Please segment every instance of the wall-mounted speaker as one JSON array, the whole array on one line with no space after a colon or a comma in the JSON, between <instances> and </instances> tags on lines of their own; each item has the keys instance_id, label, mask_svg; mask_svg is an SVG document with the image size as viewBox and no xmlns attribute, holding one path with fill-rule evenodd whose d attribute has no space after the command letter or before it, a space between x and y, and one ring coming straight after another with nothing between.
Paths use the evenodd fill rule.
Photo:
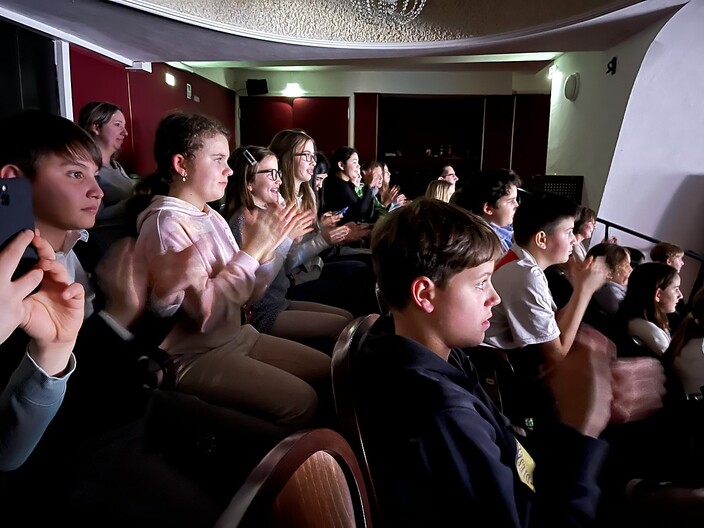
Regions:
<instances>
[{"instance_id":1,"label":"wall-mounted speaker","mask_svg":"<svg viewBox=\"0 0 704 528\"><path fill-rule=\"evenodd\" d=\"M252 96L268 94L268 88L266 79L247 79L246 84L247 96Z\"/></svg>"}]
</instances>

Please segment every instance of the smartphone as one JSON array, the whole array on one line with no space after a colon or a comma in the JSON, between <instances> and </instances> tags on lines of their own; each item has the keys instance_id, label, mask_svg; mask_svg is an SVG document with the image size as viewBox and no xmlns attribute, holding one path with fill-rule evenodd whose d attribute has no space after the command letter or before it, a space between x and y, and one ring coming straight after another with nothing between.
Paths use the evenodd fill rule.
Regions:
<instances>
[{"instance_id":1,"label":"smartphone","mask_svg":"<svg viewBox=\"0 0 704 528\"><path fill-rule=\"evenodd\" d=\"M11 240L21 231L27 229L34 231L34 221L31 186L30 182L24 178L12 178L8 179L0 179L0 250L4 249ZM30 245L26 249L13 275L12 280L19 278L30 270L38 261L38 256L34 247Z\"/></svg>"},{"instance_id":2,"label":"smartphone","mask_svg":"<svg viewBox=\"0 0 704 528\"><path fill-rule=\"evenodd\" d=\"M333 213L334 216L340 215L344 215L344 213L350 208L347 206L342 209L338 211Z\"/></svg>"}]
</instances>

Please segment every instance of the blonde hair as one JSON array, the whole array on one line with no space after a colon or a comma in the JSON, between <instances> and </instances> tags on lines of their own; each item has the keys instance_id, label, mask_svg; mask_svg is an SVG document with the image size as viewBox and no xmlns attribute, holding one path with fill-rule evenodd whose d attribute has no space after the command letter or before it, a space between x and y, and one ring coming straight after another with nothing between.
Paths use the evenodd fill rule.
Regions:
<instances>
[{"instance_id":1,"label":"blonde hair","mask_svg":"<svg viewBox=\"0 0 704 528\"><path fill-rule=\"evenodd\" d=\"M426 190L425 197L437 199L447 203L450 201L451 193L451 189L454 185L449 182L444 180L435 180L430 182Z\"/></svg>"}]
</instances>

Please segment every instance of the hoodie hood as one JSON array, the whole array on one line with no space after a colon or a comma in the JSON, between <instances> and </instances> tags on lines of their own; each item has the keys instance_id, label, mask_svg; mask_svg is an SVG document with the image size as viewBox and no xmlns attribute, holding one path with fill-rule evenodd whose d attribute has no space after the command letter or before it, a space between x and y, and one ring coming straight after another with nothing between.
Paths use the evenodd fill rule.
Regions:
<instances>
[{"instance_id":1,"label":"hoodie hood","mask_svg":"<svg viewBox=\"0 0 704 528\"><path fill-rule=\"evenodd\" d=\"M190 203L175 197L165 196L158 195L154 197L149 205L143 212L138 215L136 223L137 231L140 232L145 221L152 216L164 211L170 211L196 218L202 218L206 217L211 213L212 209L207 205L205 211L202 211Z\"/></svg>"}]
</instances>

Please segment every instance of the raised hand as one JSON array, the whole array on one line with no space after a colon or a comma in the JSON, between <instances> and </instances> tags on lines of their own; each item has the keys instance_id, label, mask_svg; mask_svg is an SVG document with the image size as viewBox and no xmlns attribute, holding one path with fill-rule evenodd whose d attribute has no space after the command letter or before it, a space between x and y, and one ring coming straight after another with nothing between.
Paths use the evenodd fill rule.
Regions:
<instances>
[{"instance_id":1,"label":"raised hand","mask_svg":"<svg viewBox=\"0 0 704 528\"><path fill-rule=\"evenodd\" d=\"M65 369L78 333L83 321L85 292L80 284L76 283L69 284L68 274L64 266L54 259L53 248L37 234L32 241L40 258L38 266L43 273L40 291L27 297L22 301L23 317L19 327L30 336L29 351L36 363L50 375L58 375Z\"/></svg>"},{"instance_id":2,"label":"raised hand","mask_svg":"<svg viewBox=\"0 0 704 528\"><path fill-rule=\"evenodd\" d=\"M4 342L23 320L25 315L24 299L41 283L44 273L40 268L36 267L15 281L10 280L13 274L19 264L25 250L33 240L34 235L30 230L25 230L17 235L0 253L0 301L3 305L2 314L0 318L0 342Z\"/></svg>"},{"instance_id":3,"label":"raised hand","mask_svg":"<svg viewBox=\"0 0 704 528\"><path fill-rule=\"evenodd\" d=\"M303 211L299 214L289 235L290 239L297 240L304 235L313 231L316 214L312 209L307 211Z\"/></svg>"},{"instance_id":4,"label":"raised hand","mask_svg":"<svg viewBox=\"0 0 704 528\"><path fill-rule=\"evenodd\" d=\"M241 249L261 263L270 259L273 252L284 240L290 233L295 226L300 214L294 202L285 206L276 207L271 205L266 209L257 209L253 211L245 210L244 215L245 220L243 228Z\"/></svg>"},{"instance_id":5,"label":"raised hand","mask_svg":"<svg viewBox=\"0 0 704 528\"><path fill-rule=\"evenodd\" d=\"M128 328L143 312L147 305L148 275L146 263L138 263L135 253L135 238L125 237L112 245L95 268L99 286L106 299L105 311L124 328ZM162 272L169 273L171 268L165 266Z\"/></svg>"},{"instance_id":6,"label":"raised hand","mask_svg":"<svg viewBox=\"0 0 704 528\"><path fill-rule=\"evenodd\" d=\"M348 227L349 231L348 235L344 238L342 243L349 243L358 241L366 237L370 234L372 226L369 224L358 224L353 222L349 222L343 226Z\"/></svg>"},{"instance_id":7,"label":"raised hand","mask_svg":"<svg viewBox=\"0 0 704 528\"><path fill-rule=\"evenodd\" d=\"M583 262L576 262L576 258L572 260L568 267L568 276L574 289L582 288L588 295L592 294L604 285L608 278L609 270L604 257L589 257Z\"/></svg>"}]
</instances>

